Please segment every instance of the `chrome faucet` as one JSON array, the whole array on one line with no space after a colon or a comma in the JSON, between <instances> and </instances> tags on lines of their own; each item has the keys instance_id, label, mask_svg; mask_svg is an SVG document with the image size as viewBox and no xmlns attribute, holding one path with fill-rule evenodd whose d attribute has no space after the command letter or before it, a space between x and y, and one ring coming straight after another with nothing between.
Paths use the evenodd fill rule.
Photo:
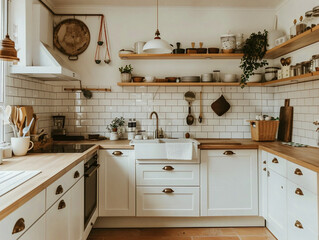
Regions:
<instances>
[{"instance_id":1,"label":"chrome faucet","mask_svg":"<svg viewBox=\"0 0 319 240\"><path fill-rule=\"evenodd\" d=\"M153 111L150 115L150 119L152 119L153 113L156 117L156 128L154 136L155 139L159 138L163 138L163 133L162 129L160 132L159 127L159 118L157 112Z\"/></svg>"}]
</instances>

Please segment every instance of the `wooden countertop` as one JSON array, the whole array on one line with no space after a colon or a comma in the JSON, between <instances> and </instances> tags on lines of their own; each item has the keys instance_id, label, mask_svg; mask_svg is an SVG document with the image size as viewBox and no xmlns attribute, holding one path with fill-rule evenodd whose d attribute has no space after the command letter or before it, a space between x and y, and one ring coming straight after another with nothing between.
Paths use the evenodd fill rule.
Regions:
<instances>
[{"instance_id":1,"label":"wooden countertop","mask_svg":"<svg viewBox=\"0 0 319 240\"><path fill-rule=\"evenodd\" d=\"M0 171L21 170L40 170L42 173L34 177L6 194L0 198L0 221L16 209L21 206L29 200L47 187L99 148L104 149L134 149L134 147L129 145L129 140L109 141L110 140L95 141L86 141L75 142L80 144L95 144L94 146L83 153L35 153L22 157L14 157L10 159L5 159L0 167ZM199 148L203 150L216 149L259 149L264 150L284 158L295 163L319 173L319 148L310 147L304 148L291 147L283 145L279 142L257 142L247 139L197 139L200 143ZM63 142L63 144L69 144L74 142Z\"/></svg>"}]
</instances>

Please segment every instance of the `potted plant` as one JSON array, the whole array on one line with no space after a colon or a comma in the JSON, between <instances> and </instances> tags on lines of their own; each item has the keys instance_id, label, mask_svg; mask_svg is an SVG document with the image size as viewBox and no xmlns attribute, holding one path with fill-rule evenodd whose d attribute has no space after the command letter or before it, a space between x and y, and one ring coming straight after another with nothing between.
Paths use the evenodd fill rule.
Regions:
<instances>
[{"instance_id":1,"label":"potted plant","mask_svg":"<svg viewBox=\"0 0 319 240\"><path fill-rule=\"evenodd\" d=\"M131 65L127 65L124 67L120 67L119 70L121 74L121 81L124 82L130 82L131 80L132 75L131 74L133 69Z\"/></svg>"},{"instance_id":2,"label":"potted plant","mask_svg":"<svg viewBox=\"0 0 319 240\"><path fill-rule=\"evenodd\" d=\"M267 61L263 59L266 53L268 44L268 33L265 29L263 34L260 32L256 33L252 33L249 38L245 41L243 48L243 52L244 56L242 57L240 67L243 71L243 73L241 76L241 83L240 81L241 88L244 88L247 83L250 76L254 75L254 71L255 71L260 68L265 66L269 64L268 63Z\"/></svg>"},{"instance_id":3,"label":"potted plant","mask_svg":"<svg viewBox=\"0 0 319 240\"><path fill-rule=\"evenodd\" d=\"M107 129L111 132L110 136L110 140L117 140L119 139L119 135L118 132L119 128L124 126L125 120L123 117L118 118L117 116L116 118L111 121L111 122L107 127Z\"/></svg>"}]
</instances>

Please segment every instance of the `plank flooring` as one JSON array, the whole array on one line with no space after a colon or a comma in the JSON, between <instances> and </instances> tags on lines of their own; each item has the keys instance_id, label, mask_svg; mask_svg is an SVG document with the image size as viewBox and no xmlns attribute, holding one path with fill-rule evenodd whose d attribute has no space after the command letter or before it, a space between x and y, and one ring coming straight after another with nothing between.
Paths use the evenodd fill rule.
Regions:
<instances>
[{"instance_id":1,"label":"plank flooring","mask_svg":"<svg viewBox=\"0 0 319 240\"><path fill-rule=\"evenodd\" d=\"M90 234L87 240L277 240L266 228L260 227L253 227L251 228L163 228L149 229L151 228L143 229L93 229Z\"/></svg>"}]
</instances>

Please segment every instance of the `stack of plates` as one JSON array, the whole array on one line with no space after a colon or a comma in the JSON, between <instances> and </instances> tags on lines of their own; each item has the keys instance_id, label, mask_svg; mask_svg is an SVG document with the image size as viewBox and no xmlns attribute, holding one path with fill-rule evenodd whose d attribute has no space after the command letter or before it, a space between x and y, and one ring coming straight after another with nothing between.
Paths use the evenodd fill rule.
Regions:
<instances>
[{"instance_id":1,"label":"stack of plates","mask_svg":"<svg viewBox=\"0 0 319 240\"><path fill-rule=\"evenodd\" d=\"M181 77L181 82L200 82L200 77L198 76L184 76L186 77Z\"/></svg>"}]
</instances>

